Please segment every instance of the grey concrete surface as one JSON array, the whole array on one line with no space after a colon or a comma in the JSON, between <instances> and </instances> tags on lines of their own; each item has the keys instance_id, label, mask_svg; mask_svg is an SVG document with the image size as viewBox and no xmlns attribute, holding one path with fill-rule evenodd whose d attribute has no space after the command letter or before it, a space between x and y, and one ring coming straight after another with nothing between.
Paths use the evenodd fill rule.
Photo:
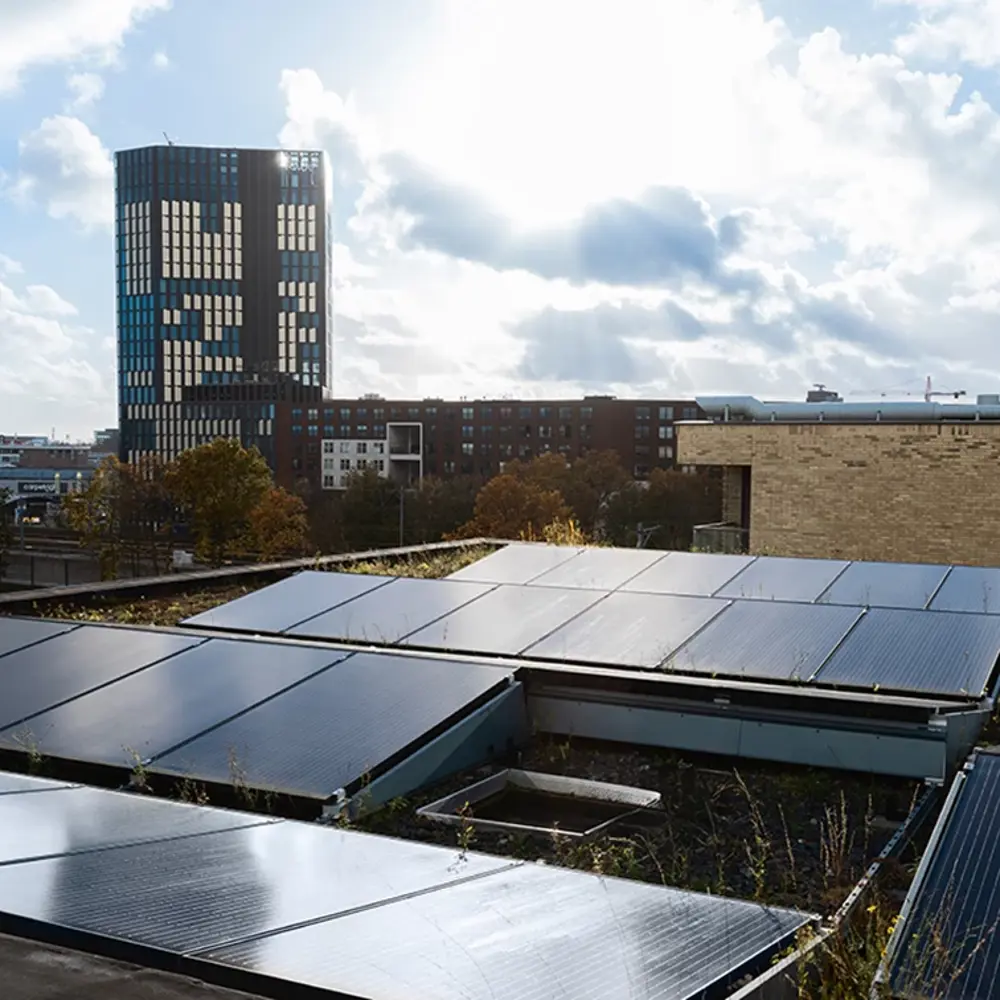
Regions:
<instances>
[{"instance_id":1,"label":"grey concrete surface","mask_svg":"<svg viewBox=\"0 0 1000 1000\"><path fill-rule=\"evenodd\" d=\"M222 989L191 979L150 970L81 953L0 934L0 996L5 1000L251 1000L248 994Z\"/></svg>"}]
</instances>

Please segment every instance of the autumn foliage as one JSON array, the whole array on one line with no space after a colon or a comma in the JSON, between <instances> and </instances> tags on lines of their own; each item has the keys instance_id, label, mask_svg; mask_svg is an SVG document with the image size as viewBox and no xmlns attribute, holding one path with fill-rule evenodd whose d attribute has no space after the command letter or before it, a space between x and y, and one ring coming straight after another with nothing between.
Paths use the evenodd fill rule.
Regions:
<instances>
[{"instance_id":1,"label":"autumn foliage","mask_svg":"<svg viewBox=\"0 0 1000 1000\"><path fill-rule=\"evenodd\" d=\"M571 518L571 513L562 496L557 490L540 488L537 484L509 474L502 474L488 481L480 490L476 498L473 518L451 536L455 538L484 537L518 539L527 535L539 536L550 523Z\"/></svg>"}]
</instances>

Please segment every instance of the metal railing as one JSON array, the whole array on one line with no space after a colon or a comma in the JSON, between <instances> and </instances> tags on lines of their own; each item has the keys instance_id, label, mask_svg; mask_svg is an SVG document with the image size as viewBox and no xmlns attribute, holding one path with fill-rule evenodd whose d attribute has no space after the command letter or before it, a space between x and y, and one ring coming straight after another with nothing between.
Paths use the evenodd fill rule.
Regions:
<instances>
[{"instance_id":1,"label":"metal railing","mask_svg":"<svg viewBox=\"0 0 1000 1000\"><path fill-rule=\"evenodd\" d=\"M749 530L734 524L723 522L712 523L694 526L692 548L698 551L714 553L742 554L748 552L749 540Z\"/></svg>"}]
</instances>

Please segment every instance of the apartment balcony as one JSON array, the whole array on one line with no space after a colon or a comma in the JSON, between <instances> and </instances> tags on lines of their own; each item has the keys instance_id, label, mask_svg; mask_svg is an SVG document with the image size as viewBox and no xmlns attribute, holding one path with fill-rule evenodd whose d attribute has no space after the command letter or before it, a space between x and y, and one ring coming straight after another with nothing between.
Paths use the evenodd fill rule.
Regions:
<instances>
[{"instance_id":1,"label":"apartment balcony","mask_svg":"<svg viewBox=\"0 0 1000 1000\"><path fill-rule=\"evenodd\" d=\"M716 522L708 524L698 525L693 528L693 543L692 548L697 551L712 553L743 554L748 552L749 542L749 529L734 524L723 522Z\"/></svg>"}]
</instances>

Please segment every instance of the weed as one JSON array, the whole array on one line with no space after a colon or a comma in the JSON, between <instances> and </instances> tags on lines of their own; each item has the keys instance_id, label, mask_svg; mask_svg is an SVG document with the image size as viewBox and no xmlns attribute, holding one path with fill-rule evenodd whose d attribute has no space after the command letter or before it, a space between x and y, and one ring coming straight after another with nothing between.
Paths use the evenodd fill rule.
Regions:
<instances>
[{"instance_id":1,"label":"weed","mask_svg":"<svg viewBox=\"0 0 1000 1000\"><path fill-rule=\"evenodd\" d=\"M473 813L470 805L467 801L456 811L461 820L458 833L458 844L460 851L460 857L464 859L476 837L476 830L472 821Z\"/></svg>"},{"instance_id":2,"label":"weed","mask_svg":"<svg viewBox=\"0 0 1000 1000\"><path fill-rule=\"evenodd\" d=\"M122 748L132 763L130 779L131 787L138 791L146 793L150 793L148 770L146 765L141 755L134 749L124 745Z\"/></svg>"},{"instance_id":3,"label":"weed","mask_svg":"<svg viewBox=\"0 0 1000 1000\"><path fill-rule=\"evenodd\" d=\"M209 805L209 798L207 790L204 785L196 782L190 778L184 778L178 787L177 792L177 796L180 801L186 802L198 805Z\"/></svg>"},{"instance_id":4,"label":"weed","mask_svg":"<svg viewBox=\"0 0 1000 1000\"><path fill-rule=\"evenodd\" d=\"M29 774L37 776L41 775L44 770L45 759L41 752L39 744L30 729L26 728L12 735L12 739L21 749L27 757Z\"/></svg>"}]
</instances>

